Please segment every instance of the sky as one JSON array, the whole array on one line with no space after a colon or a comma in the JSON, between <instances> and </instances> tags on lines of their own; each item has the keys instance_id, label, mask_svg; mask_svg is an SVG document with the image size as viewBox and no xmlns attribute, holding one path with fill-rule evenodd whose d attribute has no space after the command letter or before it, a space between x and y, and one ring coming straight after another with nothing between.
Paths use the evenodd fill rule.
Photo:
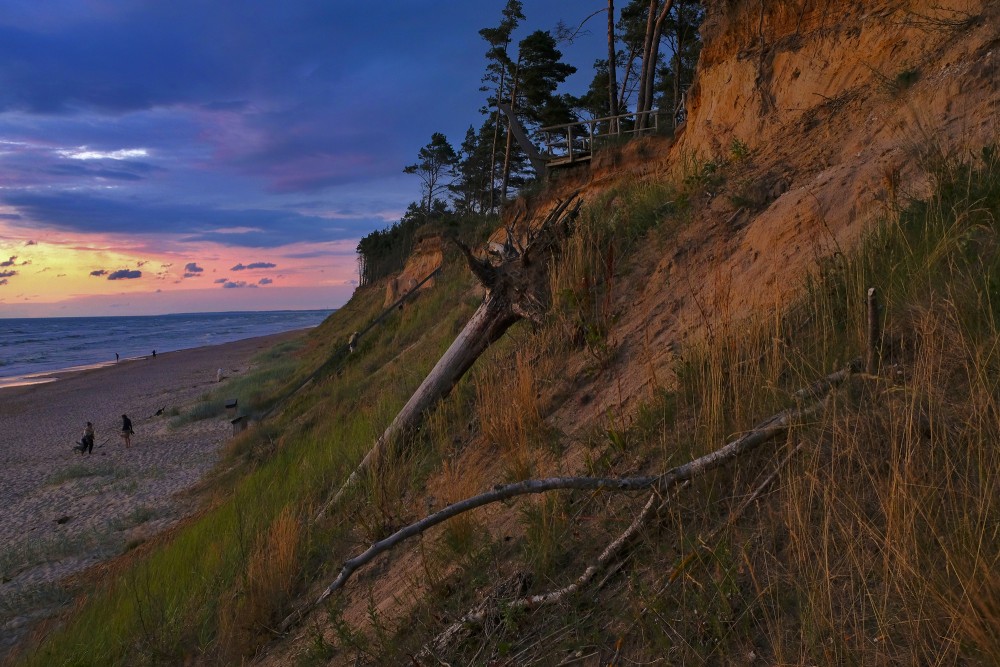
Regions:
<instances>
[{"instance_id":1,"label":"sky","mask_svg":"<svg viewBox=\"0 0 1000 667\"><path fill-rule=\"evenodd\" d=\"M0 318L215 311L335 308L348 300L358 280L355 249L361 236L399 220L408 203L420 198L420 179L402 172L435 132L444 132L457 149L469 125L481 125L486 45L477 30L497 24L505 0L397 0L391 3L332 0L5 0L0 3ZM526 19L515 40L536 29L554 29L559 20L574 26L607 4L602 0L523 0ZM580 94L590 82L593 61L606 49L600 19L591 19L591 28L561 50L578 71L563 90Z\"/></svg>"}]
</instances>

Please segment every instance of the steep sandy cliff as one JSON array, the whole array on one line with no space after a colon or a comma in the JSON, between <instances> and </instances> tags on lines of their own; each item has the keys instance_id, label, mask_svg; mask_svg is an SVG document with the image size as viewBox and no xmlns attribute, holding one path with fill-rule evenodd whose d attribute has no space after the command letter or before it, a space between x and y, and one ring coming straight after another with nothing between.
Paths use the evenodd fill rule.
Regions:
<instances>
[{"instance_id":1,"label":"steep sandy cliff","mask_svg":"<svg viewBox=\"0 0 1000 667\"><path fill-rule=\"evenodd\" d=\"M688 119L673 140L646 138L596 159L590 169L558 180L556 198L579 188L586 199L631 179L680 183L725 167L727 178L709 188L675 243L643 259L649 270L639 287L618 289L621 320L611 335L624 351L618 379L587 388L594 398L582 415L574 408L562 416L571 429L612 407L643 397L650 373L629 368L642 355L641 365L670 375L674 344L700 334L721 319L734 320L782 302L802 288L804 276L821 259L850 248L873 220L890 213L901 203L929 192L928 166L936 161L967 158L997 139L1000 128L1000 5L976 0L935 1L827 2L715 2L702 29L705 44L694 88L688 96Z\"/></svg>"},{"instance_id":2,"label":"steep sandy cliff","mask_svg":"<svg viewBox=\"0 0 1000 667\"><path fill-rule=\"evenodd\" d=\"M531 360L544 386L530 389L543 407L545 423L565 436L566 448L537 472L580 472L587 456L578 439L613 414L628 420L651 395L654 383L670 386L678 347L784 302L803 288L805 276L823 260L854 247L873 221L894 214L900 205L929 191L935 161L970 157L997 140L1000 106L1000 4L983 0L882 0L874 2L779 0L773 2L713 1L703 30L704 46L695 86L688 96L688 119L673 138L647 137L597 155L590 165L554 175L546 198L518 202L507 214L506 223L541 220L557 201L575 192L592 204L623 183L700 183L687 220L670 242L640 248L610 294L615 315L606 337L616 350L599 374L592 372L593 359L581 351L561 368L546 368L544 360ZM368 580L369 592L349 591L343 595L343 619L361 626L374 611L386 622L404 618L425 594L424 562L414 546L379 567L378 576ZM484 436L471 442L428 481L428 504L459 499L463 477L499 482L495 456ZM427 240L386 295L386 302L429 272L440 256L439 240ZM494 508L481 517L497 540L519 535L517 510ZM278 664L302 653L312 631L301 631L291 642L274 647L264 663ZM603 203L611 217L617 204L613 198Z\"/></svg>"}]
</instances>

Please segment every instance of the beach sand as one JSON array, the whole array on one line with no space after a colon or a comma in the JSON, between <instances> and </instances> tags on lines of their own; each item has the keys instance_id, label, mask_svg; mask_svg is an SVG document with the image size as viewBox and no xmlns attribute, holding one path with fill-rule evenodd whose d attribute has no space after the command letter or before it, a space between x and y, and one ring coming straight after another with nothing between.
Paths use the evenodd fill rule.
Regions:
<instances>
[{"instance_id":1,"label":"beach sand","mask_svg":"<svg viewBox=\"0 0 1000 667\"><path fill-rule=\"evenodd\" d=\"M206 393L226 386L215 381L220 367L229 378L247 374L255 354L305 334L302 330L165 354L67 374L50 383L0 389L0 658L36 621L58 612L70 598L62 581L172 526L197 509L196 500L182 492L196 484L218 462L221 449L233 431L228 417L217 417L170 428L172 408L183 411ZM93 422L96 433L93 455L82 455L72 447L82 437L86 421ZM132 447L126 450L120 434L122 413L133 421Z\"/></svg>"}]
</instances>

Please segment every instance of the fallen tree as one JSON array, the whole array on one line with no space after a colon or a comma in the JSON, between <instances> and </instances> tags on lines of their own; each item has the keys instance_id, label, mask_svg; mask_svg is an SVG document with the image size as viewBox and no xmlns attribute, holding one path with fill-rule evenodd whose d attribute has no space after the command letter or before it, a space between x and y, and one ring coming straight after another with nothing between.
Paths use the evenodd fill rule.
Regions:
<instances>
[{"instance_id":1,"label":"fallen tree","mask_svg":"<svg viewBox=\"0 0 1000 667\"><path fill-rule=\"evenodd\" d=\"M362 475L375 467L391 445L412 433L419 424L427 410L448 393L486 349L504 334L511 325L522 319L540 322L548 306L548 283L547 274L550 260L558 251L561 243L569 234L580 207L576 193L555 207L536 230L529 230L526 242L522 244L514 227L508 227L506 243L491 248L492 260L482 260L476 257L469 248L457 240L453 240L463 252L473 273L486 289L486 296L465 327L334 496L319 513L317 520L342 499L345 493L357 484Z\"/></svg>"},{"instance_id":2,"label":"fallen tree","mask_svg":"<svg viewBox=\"0 0 1000 667\"><path fill-rule=\"evenodd\" d=\"M544 594L525 597L514 602L517 606L527 608L556 601L579 590L620 553L638 532L658 507L655 500L674 487L727 463L786 432L795 424L821 411L830 392L861 367L860 358L846 367L817 381L792 395L800 404L780 412L757 424L754 428L716 450L658 475L620 478L565 477L527 480L511 484L495 486L492 490L460 501L403 528L387 538L373 544L364 552L344 563L337 577L316 600L286 617L279 627L282 632L291 628L311 609L325 601L330 595L344 586L356 570L408 539L421 534L430 528L458 515L489 504L505 501L518 496L564 489L616 492L652 491L650 497L640 514L627 529L603 551L596 563L590 565L576 581L561 589ZM458 623L472 622L480 611L475 611L472 616Z\"/></svg>"}]
</instances>

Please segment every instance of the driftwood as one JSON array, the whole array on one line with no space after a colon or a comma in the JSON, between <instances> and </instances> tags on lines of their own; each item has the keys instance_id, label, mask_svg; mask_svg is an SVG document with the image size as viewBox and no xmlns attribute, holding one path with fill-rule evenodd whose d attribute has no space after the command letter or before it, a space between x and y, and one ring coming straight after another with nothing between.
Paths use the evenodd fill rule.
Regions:
<instances>
[{"instance_id":1,"label":"driftwood","mask_svg":"<svg viewBox=\"0 0 1000 667\"><path fill-rule=\"evenodd\" d=\"M794 395L813 398L814 402L784 410L761 422L751 430L715 451L657 475L620 478L565 477L530 480L495 487L489 491L460 501L403 528L387 538L373 544L364 552L346 561L337 577L312 604L295 611L280 624L283 633L293 626L312 608L322 603L333 593L343 587L356 570L409 538L419 535L432 527L458 515L489 504L505 501L518 496L565 489L618 492L652 491L652 495L640 515L624 533L605 549L595 564L590 566L577 581L562 589L550 593L522 598L522 606L527 607L553 602L575 592L588 583L598 571L605 567L638 532L656 506L653 501L675 486L721 466L785 432L795 423L820 411L825 403L825 396L848 377L852 369L861 364L857 359L846 368L816 382Z\"/></svg>"},{"instance_id":2,"label":"driftwood","mask_svg":"<svg viewBox=\"0 0 1000 667\"><path fill-rule=\"evenodd\" d=\"M603 551L596 562L588 567L580 577L568 586L541 594L520 597L503 603L504 609L525 609L558 601L579 590L588 583L631 542L652 516L656 514L667 504L665 500L653 511L653 501L660 496L654 492L650 497L637 518L630 524L628 528ZM488 597L430 641L416 657L422 659L443 651L474 627L483 625L491 614L496 614L496 601ZM795 454L803 449L805 443L799 443L778 465L728 519L711 533L707 539L711 541L731 526L774 480ZM667 583L656 592L658 596L680 576L698 552L692 552L673 568L667 578ZM615 572L614 567L604 580ZM827 385L831 390L836 383ZM840 372L829 377L841 376Z\"/></svg>"},{"instance_id":3,"label":"driftwood","mask_svg":"<svg viewBox=\"0 0 1000 667\"><path fill-rule=\"evenodd\" d=\"M580 205L575 194L555 208L535 232L529 234L526 245L518 243L512 229L508 229L507 241L494 253L495 263L476 258L469 248L455 240L467 259L471 270L487 290L485 298L465 327L332 499L319 512L318 519L341 500L346 491L354 486L365 473L377 465L391 444L413 432L428 409L449 392L482 353L513 324L523 318L539 322L547 309L547 273L550 259L558 250L560 242L569 234Z\"/></svg>"}]
</instances>

